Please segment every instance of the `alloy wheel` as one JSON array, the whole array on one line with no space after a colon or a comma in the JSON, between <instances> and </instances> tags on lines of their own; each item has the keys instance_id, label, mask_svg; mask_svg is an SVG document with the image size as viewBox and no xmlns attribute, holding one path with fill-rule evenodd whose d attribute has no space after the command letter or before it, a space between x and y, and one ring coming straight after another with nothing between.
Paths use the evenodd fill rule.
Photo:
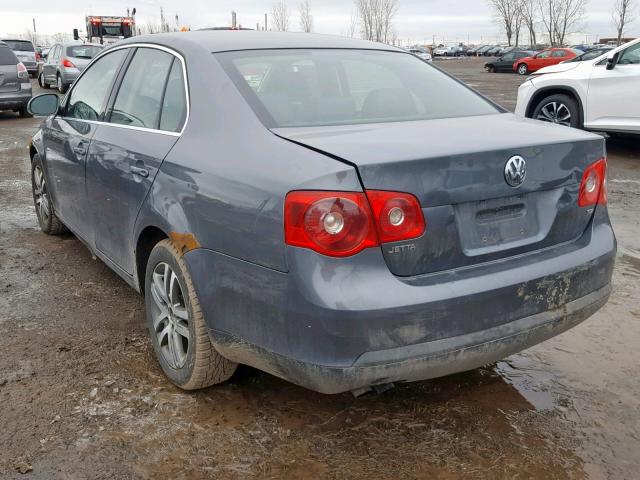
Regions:
<instances>
[{"instance_id":1,"label":"alloy wheel","mask_svg":"<svg viewBox=\"0 0 640 480\"><path fill-rule=\"evenodd\" d=\"M536 119L566 126L571 126L571 113L568 107L564 103L558 102L551 102L544 105L537 116Z\"/></svg>"},{"instance_id":2,"label":"alloy wheel","mask_svg":"<svg viewBox=\"0 0 640 480\"><path fill-rule=\"evenodd\" d=\"M33 186L34 198L37 214L43 224L47 224L50 216L50 203L47 191L46 183L43 171L41 167L38 164L34 169L34 184Z\"/></svg>"},{"instance_id":3,"label":"alloy wheel","mask_svg":"<svg viewBox=\"0 0 640 480\"><path fill-rule=\"evenodd\" d=\"M186 305L182 288L176 274L166 262L159 262L154 269L152 277L151 291L153 299L152 317L154 330L160 351L164 359L171 368L180 369L185 365L191 339L189 314Z\"/></svg>"}]
</instances>

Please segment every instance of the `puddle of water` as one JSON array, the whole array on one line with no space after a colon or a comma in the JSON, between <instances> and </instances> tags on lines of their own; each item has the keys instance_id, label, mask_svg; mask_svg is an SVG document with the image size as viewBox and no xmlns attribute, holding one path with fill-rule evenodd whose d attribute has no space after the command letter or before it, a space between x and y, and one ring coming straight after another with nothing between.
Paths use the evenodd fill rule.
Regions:
<instances>
[{"instance_id":1,"label":"puddle of water","mask_svg":"<svg viewBox=\"0 0 640 480\"><path fill-rule=\"evenodd\" d=\"M619 257L619 261L620 261L630 267L635 272L640 274L640 258L635 257L628 254L623 254Z\"/></svg>"},{"instance_id":2,"label":"puddle of water","mask_svg":"<svg viewBox=\"0 0 640 480\"><path fill-rule=\"evenodd\" d=\"M538 387L538 381L532 374L535 369L529 360L523 356L514 356L507 360L497 363L494 370L509 384L513 386L532 406L536 410L550 410L555 408L554 396L548 391Z\"/></svg>"}]
</instances>

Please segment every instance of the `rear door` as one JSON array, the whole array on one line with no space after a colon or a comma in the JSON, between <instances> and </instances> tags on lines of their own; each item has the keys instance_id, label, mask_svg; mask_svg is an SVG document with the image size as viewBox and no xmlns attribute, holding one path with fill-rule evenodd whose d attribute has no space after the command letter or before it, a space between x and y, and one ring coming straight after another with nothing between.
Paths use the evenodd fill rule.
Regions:
<instances>
[{"instance_id":1,"label":"rear door","mask_svg":"<svg viewBox=\"0 0 640 480\"><path fill-rule=\"evenodd\" d=\"M2 46L0 46L0 93L14 92L20 89L20 82L18 76L17 66L18 62L17 58L10 48Z\"/></svg>"},{"instance_id":2,"label":"rear door","mask_svg":"<svg viewBox=\"0 0 640 480\"><path fill-rule=\"evenodd\" d=\"M61 115L48 119L43 129L47 174L56 209L63 222L69 226L74 232L86 239L89 231L85 182L85 162L91 140L103 115L109 93L121 65L126 55L126 51L120 50L108 54L96 61L76 83L68 96Z\"/></svg>"},{"instance_id":3,"label":"rear door","mask_svg":"<svg viewBox=\"0 0 640 480\"><path fill-rule=\"evenodd\" d=\"M61 47L60 45L54 45L51 49L47 58L46 63L42 66L43 76L45 80L48 84L55 84L56 80L57 66L59 59Z\"/></svg>"},{"instance_id":4,"label":"rear door","mask_svg":"<svg viewBox=\"0 0 640 480\"><path fill-rule=\"evenodd\" d=\"M106 122L98 127L92 142L88 158L87 179L88 202L93 226L93 238L96 248L117 266L129 274L133 273L134 259L133 255L132 234L137 215L158 170L163 160L178 139L186 120L188 108L183 60L169 50L152 47L139 47L134 53L119 86L112 96Z\"/></svg>"},{"instance_id":5,"label":"rear door","mask_svg":"<svg viewBox=\"0 0 640 480\"><path fill-rule=\"evenodd\" d=\"M606 70L606 60L593 67L593 72L589 84L588 96L586 104L585 127L629 131L640 132L640 43L636 43L621 52L616 66L611 70Z\"/></svg>"}]
</instances>

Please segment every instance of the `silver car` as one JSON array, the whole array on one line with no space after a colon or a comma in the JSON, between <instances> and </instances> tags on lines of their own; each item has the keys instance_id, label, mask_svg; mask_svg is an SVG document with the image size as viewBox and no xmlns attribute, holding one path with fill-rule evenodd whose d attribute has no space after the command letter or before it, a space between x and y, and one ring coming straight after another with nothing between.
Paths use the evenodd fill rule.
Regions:
<instances>
[{"instance_id":1,"label":"silver car","mask_svg":"<svg viewBox=\"0 0 640 480\"><path fill-rule=\"evenodd\" d=\"M66 93L67 89L78 77L91 60L94 57L103 50L104 46L97 44L73 42L71 43L61 43L53 45L50 50L46 61L42 66L41 71L38 76L39 85L43 88L49 88L53 85L62 93Z\"/></svg>"},{"instance_id":2,"label":"silver car","mask_svg":"<svg viewBox=\"0 0 640 480\"><path fill-rule=\"evenodd\" d=\"M35 76L38 70L37 66L35 49L33 44L30 40L14 39L2 39L3 42L7 44L14 53L18 59L26 68L30 75Z\"/></svg>"}]
</instances>

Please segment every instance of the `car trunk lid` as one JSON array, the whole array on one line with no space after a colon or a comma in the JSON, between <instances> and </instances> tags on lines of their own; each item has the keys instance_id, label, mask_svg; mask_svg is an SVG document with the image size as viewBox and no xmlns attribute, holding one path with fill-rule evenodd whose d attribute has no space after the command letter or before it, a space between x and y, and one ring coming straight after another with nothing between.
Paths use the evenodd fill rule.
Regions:
<instances>
[{"instance_id":1,"label":"car trunk lid","mask_svg":"<svg viewBox=\"0 0 640 480\"><path fill-rule=\"evenodd\" d=\"M408 122L324 127L277 128L272 131L281 137L355 165L365 188L413 193L421 203L427 226L424 235L417 239L384 245L382 249L390 270L398 276L410 276L452 269L500 259L573 241L583 234L594 209L580 209L577 203L579 184L585 167L604 156L603 140L599 137L572 129L519 118L507 113L482 116ZM526 180L516 189L505 181L505 165L514 155L524 158L527 165Z\"/></svg>"}]
</instances>

